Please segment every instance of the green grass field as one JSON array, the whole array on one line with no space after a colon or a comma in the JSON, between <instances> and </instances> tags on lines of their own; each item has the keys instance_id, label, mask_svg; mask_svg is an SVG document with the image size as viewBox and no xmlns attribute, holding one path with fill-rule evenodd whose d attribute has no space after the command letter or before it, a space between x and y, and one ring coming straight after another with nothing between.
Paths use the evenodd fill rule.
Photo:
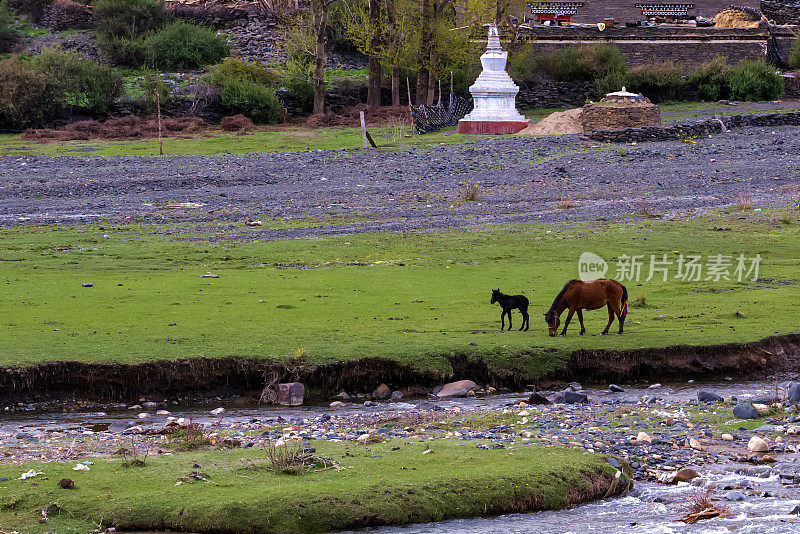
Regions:
<instances>
[{"instance_id":1,"label":"green grass field","mask_svg":"<svg viewBox=\"0 0 800 534\"><path fill-rule=\"evenodd\" d=\"M302 349L311 364L385 356L421 370L450 373L449 355L483 358L491 368L533 378L558 367L575 349L620 349L747 342L800 331L796 320L800 303L800 226L782 223L777 212L729 211L689 220L502 226L467 232L360 234L326 238L207 244L211 228L170 228L135 225L3 229L0 241L0 365L21 366L56 360L135 363L157 359L236 356L284 359ZM608 318L604 309L585 313L588 336L578 336L579 325L575 319L566 338L548 338L542 316L564 283L578 275L577 260L583 251L595 252L610 262L609 277L614 277L620 255L644 255L641 282L625 281L631 300L625 335L598 336ZM672 278L678 268L672 264L668 282L658 276L646 282L650 255L676 260L679 253L703 255L703 262L714 255L762 257L758 281L688 281ZM529 332L499 332L500 307L488 304L492 288L527 295L531 302L531 327ZM520 315L514 311L515 328L521 325ZM200 278L209 271L220 278Z\"/></svg>"},{"instance_id":2,"label":"green grass field","mask_svg":"<svg viewBox=\"0 0 800 534\"><path fill-rule=\"evenodd\" d=\"M255 132L244 135L215 131L208 135L183 139L177 138L165 138L163 142L164 155L210 155L284 151L323 150L356 150L362 148L361 128L338 127L314 129L298 127L287 127L279 131ZM103 157L125 155L159 155L159 145L156 139L121 141L91 141L41 142L22 139L20 134L1 134L0 139L0 155L71 156L88 156ZM368 130L381 150L391 150L451 143L467 143L483 141L488 137L458 134L455 128L449 128L437 133L422 135L412 134L410 119L406 119L393 126L368 126ZM744 114L769 113L775 110L744 110L734 107L719 110L719 103L682 102L662 104L663 121L667 122L724 114ZM524 115L534 124L555 111L564 111L564 108L524 110ZM787 108L783 111L797 111L798 108Z\"/></svg>"},{"instance_id":3,"label":"green grass field","mask_svg":"<svg viewBox=\"0 0 800 534\"><path fill-rule=\"evenodd\" d=\"M251 449L180 453L148 457L145 467L122 467L120 459L95 458L90 471L72 471L75 462L16 465L0 465L0 476L8 476L12 480L0 481L0 524L2 528L33 534L48 532L86 532L112 525L125 530L176 530L184 532L320 532L372 524L404 524L536 509L559 509L576 500L603 497L591 488L590 476L610 479L615 471L600 454L588 454L578 449L548 448L527 444L500 450L481 450L468 443L451 440L422 441L395 440L366 447L349 443L312 442L318 454L332 458L340 468L302 474L285 474L268 470L264 451ZM193 472L200 472L217 485L197 480L175 482ZM23 481L17 480L22 473L33 468L45 475ZM51 508L48 522L41 525L42 511L54 503L58 504L60 511ZM57 485L63 477L75 480L75 488L66 490ZM428 446L432 452L423 455Z\"/></svg>"}]
</instances>

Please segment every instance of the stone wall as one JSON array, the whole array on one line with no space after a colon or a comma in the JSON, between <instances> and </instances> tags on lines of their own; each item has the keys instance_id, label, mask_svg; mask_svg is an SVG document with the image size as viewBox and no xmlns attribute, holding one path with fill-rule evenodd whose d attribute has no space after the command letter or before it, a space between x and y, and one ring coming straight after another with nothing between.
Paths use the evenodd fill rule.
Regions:
<instances>
[{"instance_id":1,"label":"stone wall","mask_svg":"<svg viewBox=\"0 0 800 534\"><path fill-rule=\"evenodd\" d=\"M535 26L526 31L526 37L533 39L537 53L546 53L563 47L599 44L613 45L620 49L631 67L650 63L668 61L682 66L686 74L699 64L709 60L718 55L726 55L732 64L747 59L752 60L764 59L767 53L769 37L766 27L746 29L741 28L731 29L676 27L659 26L648 28L611 28L601 32L595 28L555 27ZM790 47L795 34L787 28L773 28L782 54Z\"/></svg>"},{"instance_id":2,"label":"stone wall","mask_svg":"<svg viewBox=\"0 0 800 534\"><path fill-rule=\"evenodd\" d=\"M656 126L661 124L661 116L659 106L647 103L628 104L604 103L585 104L581 118L581 122L584 132L619 129L633 127Z\"/></svg>"},{"instance_id":3,"label":"stone wall","mask_svg":"<svg viewBox=\"0 0 800 534\"><path fill-rule=\"evenodd\" d=\"M44 7L41 23L53 32L74 29L91 29L93 26L91 6L67 0L57 0L53 4Z\"/></svg>"},{"instance_id":4,"label":"stone wall","mask_svg":"<svg viewBox=\"0 0 800 534\"><path fill-rule=\"evenodd\" d=\"M592 83L585 81L578 81L556 82L540 75L530 80L520 82L515 80L520 88L516 101L518 109L547 108L557 108L569 106L582 106L591 95L592 91Z\"/></svg>"},{"instance_id":5,"label":"stone wall","mask_svg":"<svg viewBox=\"0 0 800 534\"><path fill-rule=\"evenodd\" d=\"M800 2L789 0L761 0L761 12L770 20L779 25L796 25L800 24Z\"/></svg>"},{"instance_id":6,"label":"stone wall","mask_svg":"<svg viewBox=\"0 0 800 534\"><path fill-rule=\"evenodd\" d=\"M665 126L658 126L599 131L589 133L587 137L593 141L620 143L677 140L705 136L725 131L733 128L780 126L788 125L800 126L800 113L777 113L753 115L742 115L724 116L718 119L708 119L676 123Z\"/></svg>"}]
</instances>

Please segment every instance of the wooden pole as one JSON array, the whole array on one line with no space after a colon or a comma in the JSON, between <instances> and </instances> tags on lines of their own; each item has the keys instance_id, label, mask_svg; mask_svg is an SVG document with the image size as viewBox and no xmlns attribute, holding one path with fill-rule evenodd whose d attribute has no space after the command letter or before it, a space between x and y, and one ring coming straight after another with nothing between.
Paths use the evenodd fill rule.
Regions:
<instances>
[{"instance_id":1,"label":"wooden pole","mask_svg":"<svg viewBox=\"0 0 800 534\"><path fill-rule=\"evenodd\" d=\"M159 149L159 154L163 156L163 150L162 127L162 119L160 105L160 89L157 85L156 91L157 103L157 113L158 127Z\"/></svg>"},{"instance_id":2,"label":"wooden pole","mask_svg":"<svg viewBox=\"0 0 800 534\"><path fill-rule=\"evenodd\" d=\"M438 80L439 91L439 95L438 104L441 105L442 99L442 87L441 80Z\"/></svg>"},{"instance_id":3,"label":"wooden pole","mask_svg":"<svg viewBox=\"0 0 800 534\"><path fill-rule=\"evenodd\" d=\"M454 86L453 81L453 71L451 71L450 76L450 87L449 104L449 108L452 109L453 107L454 100L453 99L453 90Z\"/></svg>"},{"instance_id":4,"label":"wooden pole","mask_svg":"<svg viewBox=\"0 0 800 534\"><path fill-rule=\"evenodd\" d=\"M410 82L408 76L407 78L407 91L409 104L409 108L413 107L412 106L412 103L410 89Z\"/></svg>"},{"instance_id":5,"label":"wooden pole","mask_svg":"<svg viewBox=\"0 0 800 534\"><path fill-rule=\"evenodd\" d=\"M367 141L367 137L365 121L365 115L364 111L360 111L360 121L361 125L362 135L363 148L366 149L368 148Z\"/></svg>"}]
</instances>

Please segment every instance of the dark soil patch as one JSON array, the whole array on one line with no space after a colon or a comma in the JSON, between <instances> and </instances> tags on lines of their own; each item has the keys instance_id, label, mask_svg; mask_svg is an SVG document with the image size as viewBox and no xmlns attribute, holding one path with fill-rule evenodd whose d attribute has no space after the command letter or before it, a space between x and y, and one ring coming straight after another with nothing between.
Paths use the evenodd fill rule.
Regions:
<instances>
[{"instance_id":1,"label":"dark soil patch","mask_svg":"<svg viewBox=\"0 0 800 534\"><path fill-rule=\"evenodd\" d=\"M321 365L285 365L280 362L240 357L161 360L139 364L94 364L78 362L50 362L22 368L0 367L0 402L25 401L39 397L56 398L67 397L105 401L130 400L153 395L213 395L219 392L246 394L262 389L268 372L277 374L282 382L299 381L304 383L309 397L327 398L341 389L352 391L369 391L382 382L397 388L413 385L430 387L452 379L471 379L479 383L521 390L533 381L542 383L555 380L578 380L590 383L618 382L657 378L663 380L712 379L724 377L757 378L770 374L796 370L800 361L800 334L768 338L759 342L698 347L678 346L617 351L597 350L582 350L574 352L563 368L549 376L531 377L491 369L481 360L470 360L463 356L450 357L454 372L450 374L433 371L421 371L388 359L372 358Z\"/></svg>"}]
</instances>

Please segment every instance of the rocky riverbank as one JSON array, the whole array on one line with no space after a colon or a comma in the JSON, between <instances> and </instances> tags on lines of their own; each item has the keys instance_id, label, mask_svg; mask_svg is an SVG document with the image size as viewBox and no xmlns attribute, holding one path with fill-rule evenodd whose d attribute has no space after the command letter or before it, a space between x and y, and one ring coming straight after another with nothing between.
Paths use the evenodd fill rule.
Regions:
<instances>
[{"instance_id":1,"label":"rocky riverbank","mask_svg":"<svg viewBox=\"0 0 800 534\"><path fill-rule=\"evenodd\" d=\"M86 412L59 416L30 414L5 421L0 428L0 454L7 465L54 461L93 469L110 458L144 457L147 462L185 450L204 451L260 451L276 445L322 451L329 444L349 444L362 449L348 449L350 454L371 454L379 459L385 452L369 450L380 445L405 447L418 442L437 452L438 444L457 443L467 451L520 454L528 446L564 447L608 456L612 467L628 463L641 487L634 490L629 506L650 503L663 509L662 520L668 522L685 514L687 487L710 494L717 508L729 507L747 515L749 507L764 507L790 518L800 511L794 505L800 498L800 475L795 468L800 452L800 423L796 402L800 386L778 379L769 382L739 383L732 381L699 384L624 384L586 390L575 382L564 389L521 394L484 394L463 398L433 398L391 402L351 399L330 407L264 408L230 406L226 409L192 408L152 400L106 412ZM204 455L200 469L213 460ZM18 469L17 478L29 469L27 465Z\"/></svg>"}]
</instances>

